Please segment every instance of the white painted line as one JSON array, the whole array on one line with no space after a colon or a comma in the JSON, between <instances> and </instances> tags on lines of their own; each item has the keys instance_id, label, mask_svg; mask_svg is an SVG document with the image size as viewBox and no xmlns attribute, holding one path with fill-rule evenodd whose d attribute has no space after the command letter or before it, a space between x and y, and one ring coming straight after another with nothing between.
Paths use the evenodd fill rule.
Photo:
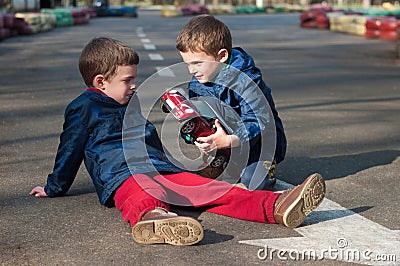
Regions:
<instances>
[{"instance_id":1,"label":"white painted line","mask_svg":"<svg viewBox=\"0 0 400 266\"><path fill-rule=\"evenodd\" d=\"M336 261L342 261L351 262L369 265L399 265L400 261L400 230L391 230L356 213L341 206L337 203L325 198L319 207L309 215L302 226L294 230L304 237L295 237L268 239L246 240L238 242L240 243L263 247L258 250L257 255L259 259L270 261L272 256L273 261L286 260L315 260L332 259ZM286 189L292 187L287 183L279 181L277 185L282 186ZM309 258L310 254L314 254L314 258Z\"/></svg>"},{"instance_id":2,"label":"white painted line","mask_svg":"<svg viewBox=\"0 0 400 266\"><path fill-rule=\"evenodd\" d=\"M152 53L148 54L150 59L155 61L159 61L164 60L164 59L161 54L150 54Z\"/></svg>"},{"instance_id":3,"label":"white painted line","mask_svg":"<svg viewBox=\"0 0 400 266\"><path fill-rule=\"evenodd\" d=\"M138 27L136 31L137 36L141 38L145 38L146 36L146 35L143 30L143 27Z\"/></svg>"},{"instance_id":4,"label":"white painted line","mask_svg":"<svg viewBox=\"0 0 400 266\"><path fill-rule=\"evenodd\" d=\"M157 73L159 76L164 77L175 77L175 75L173 71L169 68L158 66L157 68L156 66Z\"/></svg>"},{"instance_id":5,"label":"white painted line","mask_svg":"<svg viewBox=\"0 0 400 266\"><path fill-rule=\"evenodd\" d=\"M150 43L151 42L150 39L144 38L140 40L142 41L140 42L145 43Z\"/></svg>"},{"instance_id":6,"label":"white painted line","mask_svg":"<svg viewBox=\"0 0 400 266\"><path fill-rule=\"evenodd\" d=\"M156 50L156 46L153 44L144 44L144 49L147 50Z\"/></svg>"}]
</instances>

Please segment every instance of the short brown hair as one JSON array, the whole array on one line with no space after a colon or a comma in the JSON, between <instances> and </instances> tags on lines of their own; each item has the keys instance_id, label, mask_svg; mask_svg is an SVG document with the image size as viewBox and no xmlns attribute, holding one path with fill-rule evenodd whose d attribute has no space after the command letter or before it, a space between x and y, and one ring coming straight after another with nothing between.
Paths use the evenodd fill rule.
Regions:
<instances>
[{"instance_id":1,"label":"short brown hair","mask_svg":"<svg viewBox=\"0 0 400 266\"><path fill-rule=\"evenodd\" d=\"M93 80L95 76L101 74L107 79L112 78L116 73L118 66L136 65L139 64L139 56L134 50L123 43L117 40L105 37L99 37L91 40L84 48L81 53L79 60L79 69L82 77L86 85L90 87L93 86Z\"/></svg>"},{"instance_id":2,"label":"short brown hair","mask_svg":"<svg viewBox=\"0 0 400 266\"><path fill-rule=\"evenodd\" d=\"M228 53L230 54L232 50L232 37L229 28L222 22L211 15L200 15L191 19L180 32L176 41L176 47L179 51L184 52L192 51L193 52L204 52L209 55L217 56L220 49L227 49Z\"/></svg>"}]
</instances>

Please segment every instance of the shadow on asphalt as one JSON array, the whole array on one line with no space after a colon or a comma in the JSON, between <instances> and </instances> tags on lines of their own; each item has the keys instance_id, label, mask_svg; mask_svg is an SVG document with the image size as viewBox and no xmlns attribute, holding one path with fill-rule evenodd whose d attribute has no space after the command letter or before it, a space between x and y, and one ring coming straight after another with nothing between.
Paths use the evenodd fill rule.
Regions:
<instances>
[{"instance_id":1,"label":"shadow on asphalt","mask_svg":"<svg viewBox=\"0 0 400 266\"><path fill-rule=\"evenodd\" d=\"M281 105L283 106L279 106L279 110L286 110L302 108L321 107L326 107L331 105L350 104L365 103L386 102L394 102L400 100L400 97L392 97L378 98L379 97L372 99L349 99L332 101L328 101L309 104L292 104L287 106Z\"/></svg>"},{"instance_id":2,"label":"shadow on asphalt","mask_svg":"<svg viewBox=\"0 0 400 266\"><path fill-rule=\"evenodd\" d=\"M391 164L400 154L400 151L396 150L383 150L381 151L376 151L356 154L314 158L306 157L287 157L280 167L278 167L278 178L283 180L292 184L297 183L294 185L301 183L305 177L314 172L319 172L324 178L324 180L329 180L343 178L347 176L352 175L369 168L379 166Z\"/></svg>"},{"instance_id":3,"label":"shadow on asphalt","mask_svg":"<svg viewBox=\"0 0 400 266\"><path fill-rule=\"evenodd\" d=\"M204 237L200 243L197 245L208 245L220 243L228 241L233 239L234 237L233 235L221 234L211 230L205 229L204 232Z\"/></svg>"},{"instance_id":4,"label":"shadow on asphalt","mask_svg":"<svg viewBox=\"0 0 400 266\"><path fill-rule=\"evenodd\" d=\"M205 229L204 232L204 236L203 240L197 245L207 245L220 243L228 241L233 239L234 237L233 235L227 234L221 234L214 231L213 230ZM188 216L194 218L200 222L201 223L204 221L198 217L206 210L203 208L199 208L195 210L194 211L192 207L184 206L171 206L171 211L175 212L180 215L184 216Z\"/></svg>"}]
</instances>

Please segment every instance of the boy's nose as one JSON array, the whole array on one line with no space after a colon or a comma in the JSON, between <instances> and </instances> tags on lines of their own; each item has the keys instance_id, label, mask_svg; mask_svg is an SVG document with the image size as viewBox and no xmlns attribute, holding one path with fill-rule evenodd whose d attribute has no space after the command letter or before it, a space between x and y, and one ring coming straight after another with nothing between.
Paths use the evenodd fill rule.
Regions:
<instances>
[{"instance_id":1,"label":"boy's nose","mask_svg":"<svg viewBox=\"0 0 400 266\"><path fill-rule=\"evenodd\" d=\"M191 65L188 65L188 69L190 74L192 74L192 75L196 73L195 67Z\"/></svg>"}]
</instances>

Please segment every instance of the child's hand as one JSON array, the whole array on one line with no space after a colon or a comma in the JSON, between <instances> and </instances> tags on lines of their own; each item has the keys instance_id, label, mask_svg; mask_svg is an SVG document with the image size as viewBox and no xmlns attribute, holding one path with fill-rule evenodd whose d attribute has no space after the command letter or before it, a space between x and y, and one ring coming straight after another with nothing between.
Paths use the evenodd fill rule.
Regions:
<instances>
[{"instance_id":1,"label":"child's hand","mask_svg":"<svg viewBox=\"0 0 400 266\"><path fill-rule=\"evenodd\" d=\"M34 195L34 196L39 198L46 197L48 196L44 190L44 187L42 187L38 186L31 190L30 195Z\"/></svg>"},{"instance_id":2,"label":"child's hand","mask_svg":"<svg viewBox=\"0 0 400 266\"><path fill-rule=\"evenodd\" d=\"M215 125L217 129L215 133L207 137L201 137L197 138L195 144L203 153L208 154L212 152L217 149L229 148L230 147L237 146L238 138L237 136L231 135L227 135L223 128L217 119L216 121L215 119Z\"/></svg>"}]
</instances>

